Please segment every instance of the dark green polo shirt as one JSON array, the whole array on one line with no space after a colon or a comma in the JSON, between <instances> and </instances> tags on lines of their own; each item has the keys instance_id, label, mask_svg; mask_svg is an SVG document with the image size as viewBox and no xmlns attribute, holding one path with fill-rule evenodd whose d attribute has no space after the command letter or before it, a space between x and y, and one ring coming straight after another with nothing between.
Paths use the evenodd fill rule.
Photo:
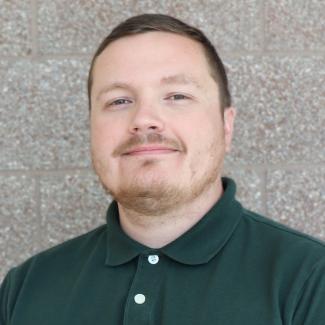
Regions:
<instances>
[{"instance_id":1,"label":"dark green polo shirt","mask_svg":"<svg viewBox=\"0 0 325 325\"><path fill-rule=\"evenodd\" d=\"M130 239L121 229L119 223L117 204L113 201L107 213L107 224L88 233L35 256L9 272L2 285L0 295L0 325L7 325L109 325L123 324L128 325L196 325L201 324L246 325L325 325L325 248L324 244L244 209L235 198L235 183L228 179L224 179L224 195L208 213L190 230L170 244L160 249L150 249Z\"/></svg>"}]
</instances>

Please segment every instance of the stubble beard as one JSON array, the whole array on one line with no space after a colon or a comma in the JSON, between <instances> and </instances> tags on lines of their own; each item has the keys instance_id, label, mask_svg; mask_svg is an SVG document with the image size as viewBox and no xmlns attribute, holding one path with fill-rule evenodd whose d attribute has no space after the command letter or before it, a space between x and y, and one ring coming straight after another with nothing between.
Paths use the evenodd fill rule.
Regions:
<instances>
[{"instance_id":1,"label":"stubble beard","mask_svg":"<svg viewBox=\"0 0 325 325\"><path fill-rule=\"evenodd\" d=\"M118 189L114 190L105 185L106 182L101 178L101 174L97 169L96 171L100 178L104 188L109 195L127 210L131 210L137 214L147 216L158 216L165 215L194 200L215 185L222 172L223 162L225 152L224 149L224 143L223 139L215 139L206 149L210 154L208 158L208 166L201 166L196 162L190 166L191 178L189 183L185 184L181 184L174 179L170 180L163 177L147 177L150 179L144 180L140 173L130 178L120 185ZM142 168L155 169L156 161L149 159L143 162ZM200 172L199 168L205 168L204 173Z\"/></svg>"}]
</instances>

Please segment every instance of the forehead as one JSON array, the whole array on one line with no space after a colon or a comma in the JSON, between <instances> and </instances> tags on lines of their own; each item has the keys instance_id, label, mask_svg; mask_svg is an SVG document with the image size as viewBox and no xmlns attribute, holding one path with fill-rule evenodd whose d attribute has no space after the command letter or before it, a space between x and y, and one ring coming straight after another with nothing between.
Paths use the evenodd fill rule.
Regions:
<instances>
[{"instance_id":1,"label":"forehead","mask_svg":"<svg viewBox=\"0 0 325 325\"><path fill-rule=\"evenodd\" d=\"M186 79L187 75L198 78L207 77L210 73L209 65L205 56L203 46L199 43L187 37L176 34L164 32L148 32L146 33L123 37L111 43L107 47L98 57L94 65L93 76L93 80L101 82L103 78L107 79L126 78L130 79L141 76L141 78L156 77L160 79L165 76L174 75L182 75Z\"/></svg>"}]
</instances>

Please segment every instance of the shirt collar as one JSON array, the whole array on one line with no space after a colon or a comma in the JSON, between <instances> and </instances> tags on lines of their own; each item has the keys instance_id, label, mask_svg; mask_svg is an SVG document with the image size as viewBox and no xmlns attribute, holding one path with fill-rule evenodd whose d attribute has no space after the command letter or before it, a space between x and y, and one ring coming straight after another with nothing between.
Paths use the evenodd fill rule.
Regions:
<instances>
[{"instance_id":1,"label":"shirt collar","mask_svg":"<svg viewBox=\"0 0 325 325\"><path fill-rule=\"evenodd\" d=\"M106 265L114 266L123 264L131 260L141 254L148 254L154 251L166 255L172 259L181 263L190 265L205 264L216 255L228 241L235 229L241 217L242 208L239 202L235 200L236 184L229 178L222 178L224 192L222 196L201 220L184 234L166 246L158 250L154 250L135 241L126 235L120 227L117 202L113 201L110 206L107 213L107 239L108 243L107 248Z\"/></svg>"}]
</instances>

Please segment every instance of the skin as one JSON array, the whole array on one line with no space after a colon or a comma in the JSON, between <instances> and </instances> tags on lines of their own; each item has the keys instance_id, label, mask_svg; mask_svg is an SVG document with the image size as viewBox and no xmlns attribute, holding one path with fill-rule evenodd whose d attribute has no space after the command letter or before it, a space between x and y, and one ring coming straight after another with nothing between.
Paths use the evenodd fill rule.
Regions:
<instances>
[{"instance_id":1,"label":"skin","mask_svg":"<svg viewBox=\"0 0 325 325\"><path fill-rule=\"evenodd\" d=\"M93 72L93 86L91 96L91 144L93 165L104 187L118 202L121 226L125 233L137 241L151 248L159 248L171 242L188 230L203 217L222 195L221 172L225 155L230 149L235 111L231 106L221 113L218 86L212 77L201 45L191 39L175 34L163 32L150 32L119 39L110 44L96 60Z\"/></svg>"}]
</instances>

